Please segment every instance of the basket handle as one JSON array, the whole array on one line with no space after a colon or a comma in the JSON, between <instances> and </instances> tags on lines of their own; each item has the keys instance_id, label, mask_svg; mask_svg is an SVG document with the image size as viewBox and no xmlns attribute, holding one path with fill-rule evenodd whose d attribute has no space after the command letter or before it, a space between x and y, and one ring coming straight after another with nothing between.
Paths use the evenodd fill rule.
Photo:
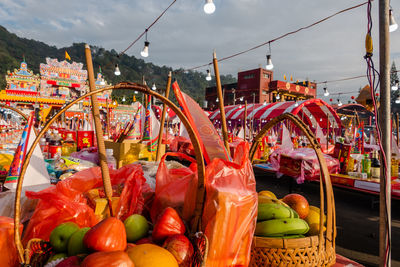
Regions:
<instances>
[{"instance_id":1,"label":"basket handle","mask_svg":"<svg viewBox=\"0 0 400 267\"><path fill-rule=\"evenodd\" d=\"M271 128L280 122L288 120L295 124L305 135L309 141L312 147L315 150L320 166L320 218L323 218L324 214L324 183L327 197L327 219L326 246L329 248L335 246L336 228L335 206L332 186L329 173L325 159L321 150L321 148L315 136L305 123L296 116L290 113L284 113L271 120L264 126L256 137L250 149L250 160L253 162L256 151L262 139ZM324 240L323 231L323 219L320 220L319 241L319 249L321 249Z\"/></svg>"},{"instance_id":2,"label":"basket handle","mask_svg":"<svg viewBox=\"0 0 400 267\"><path fill-rule=\"evenodd\" d=\"M205 186L204 182L205 176L205 165L201 148L198 140L187 118L180 109L173 102L145 86L134 83L125 82L116 85L102 88L88 93L67 104L56 114L49 120L46 123L41 131L37 136L28 152L21 168L21 173L17 183L17 187L15 196L14 217L14 239L18 252L19 259L21 263L26 263L24 257L24 250L18 228L17 226L20 224L20 199L22 190L22 186L25 174L34 150L40 139L46 132L51 125L67 110L77 103L90 96L98 94L108 90L129 90L138 91L151 96L155 97L168 105L177 115L187 130L191 141L194 148L198 174L198 182L196 198L196 204L194 213L194 217L192 221L192 233L200 229L200 225L204 202L205 192Z\"/></svg>"}]
</instances>

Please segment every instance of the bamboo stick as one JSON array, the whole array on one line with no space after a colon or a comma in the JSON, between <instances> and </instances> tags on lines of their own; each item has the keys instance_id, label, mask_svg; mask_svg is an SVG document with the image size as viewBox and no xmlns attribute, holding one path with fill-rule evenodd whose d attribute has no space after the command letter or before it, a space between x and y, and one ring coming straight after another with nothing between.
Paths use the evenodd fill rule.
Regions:
<instances>
[{"instance_id":1,"label":"bamboo stick","mask_svg":"<svg viewBox=\"0 0 400 267\"><path fill-rule=\"evenodd\" d=\"M228 133L227 129L225 113L224 108L224 101L222 93L222 89L219 71L217 58L216 57L216 53L214 50L213 55L213 62L215 75L217 91L217 96L219 99L219 106L221 118L222 129L222 133L224 142L228 155L230 155L229 143L228 138Z\"/></svg>"},{"instance_id":2,"label":"bamboo stick","mask_svg":"<svg viewBox=\"0 0 400 267\"><path fill-rule=\"evenodd\" d=\"M245 100L245 104L244 117L243 122L244 120L244 138L245 142L247 140L246 135L247 119L247 100Z\"/></svg>"},{"instance_id":3,"label":"bamboo stick","mask_svg":"<svg viewBox=\"0 0 400 267\"><path fill-rule=\"evenodd\" d=\"M112 190L109 171L107 163L103 132L101 124L99 110L99 106L96 93L95 95L91 95L92 109L92 113L94 121L97 140L98 152L100 165L102 173L102 177L105 190L105 194L107 199L111 216L113 216L112 205ZM94 73L93 68L91 52L90 48L88 44L85 45L85 52L88 74L90 92L96 90L95 85Z\"/></svg>"},{"instance_id":4,"label":"bamboo stick","mask_svg":"<svg viewBox=\"0 0 400 267\"><path fill-rule=\"evenodd\" d=\"M156 161L160 161L161 155L161 149L162 137L164 128L165 118L167 106L165 102L163 104L163 108L161 117L160 122L160 127L158 139L157 144L156 157ZM165 95L166 98L169 98L169 94L171 85L172 74L171 71L169 71L166 88ZM166 133L166 137L167 139L167 135Z\"/></svg>"}]
</instances>

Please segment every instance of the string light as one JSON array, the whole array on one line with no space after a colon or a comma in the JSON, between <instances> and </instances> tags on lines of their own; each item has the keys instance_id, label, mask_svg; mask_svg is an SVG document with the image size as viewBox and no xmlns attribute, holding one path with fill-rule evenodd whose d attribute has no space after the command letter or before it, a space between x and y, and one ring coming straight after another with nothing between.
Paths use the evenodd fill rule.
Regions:
<instances>
[{"instance_id":1,"label":"string light","mask_svg":"<svg viewBox=\"0 0 400 267\"><path fill-rule=\"evenodd\" d=\"M338 101L338 105L339 107L343 105L341 101L340 100L339 98Z\"/></svg>"},{"instance_id":2,"label":"string light","mask_svg":"<svg viewBox=\"0 0 400 267\"><path fill-rule=\"evenodd\" d=\"M324 88L323 87L324 92L324 96L327 96L325 97L329 96L329 93L327 89L327 88L326 84Z\"/></svg>"},{"instance_id":3,"label":"string light","mask_svg":"<svg viewBox=\"0 0 400 267\"><path fill-rule=\"evenodd\" d=\"M295 107L299 107L297 106L299 105L296 99L295 103Z\"/></svg>"},{"instance_id":4,"label":"string light","mask_svg":"<svg viewBox=\"0 0 400 267\"><path fill-rule=\"evenodd\" d=\"M396 98L395 102L396 104L400 104L400 95Z\"/></svg>"},{"instance_id":5,"label":"string light","mask_svg":"<svg viewBox=\"0 0 400 267\"><path fill-rule=\"evenodd\" d=\"M266 55L267 59L266 69L268 70L272 70L274 66L273 65L271 57L271 50L270 43L268 43L269 45L269 54Z\"/></svg>"},{"instance_id":6,"label":"string light","mask_svg":"<svg viewBox=\"0 0 400 267\"><path fill-rule=\"evenodd\" d=\"M147 33L148 29L147 28L145 32L146 32L145 40L144 45L143 51L142 49L141 54L141 56L146 58L147 56L148 58L149 52L149 44L150 44L147 39Z\"/></svg>"},{"instance_id":7,"label":"string light","mask_svg":"<svg viewBox=\"0 0 400 267\"><path fill-rule=\"evenodd\" d=\"M121 75L121 73L119 69L118 64L117 65L116 63L115 68L114 74L117 76Z\"/></svg>"},{"instance_id":8,"label":"string light","mask_svg":"<svg viewBox=\"0 0 400 267\"><path fill-rule=\"evenodd\" d=\"M207 81L211 81L212 77L211 78L211 73L209 69L207 69L207 74L206 79Z\"/></svg>"},{"instance_id":9,"label":"string light","mask_svg":"<svg viewBox=\"0 0 400 267\"><path fill-rule=\"evenodd\" d=\"M157 22L166 12L177 0L173 0L171 4L153 21L146 29L146 30L139 35L126 49L119 53L119 56L123 54L128 50L139 40L144 36L151 27L157 23Z\"/></svg>"},{"instance_id":10,"label":"string light","mask_svg":"<svg viewBox=\"0 0 400 267\"><path fill-rule=\"evenodd\" d=\"M397 30L398 26L398 25L395 20L394 18L393 11L390 7L389 14L389 32L393 32Z\"/></svg>"},{"instance_id":11,"label":"string light","mask_svg":"<svg viewBox=\"0 0 400 267\"><path fill-rule=\"evenodd\" d=\"M125 94L122 99L122 102L125 102L126 101Z\"/></svg>"},{"instance_id":12,"label":"string light","mask_svg":"<svg viewBox=\"0 0 400 267\"><path fill-rule=\"evenodd\" d=\"M213 4L213 0L205 0L205 4L203 8L205 13L207 14L211 14L214 13L216 8L214 2Z\"/></svg>"},{"instance_id":13,"label":"string light","mask_svg":"<svg viewBox=\"0 0 400 267\"><path fill-rule=\"evenodd\" d=\"M219 62L230 59L232 58L243 54L259 48L271 43L279 40L293 34L297 33L301 31L312 27L315 26L340 14L365 5L368 4L368 1L365 2L348 8L347 8L337 12L329 16L315 22L307 26L302 27L298 29L284 34L276 38L263 43L257 45L248 49L242 51L226 57L224 57L218 60ZM192 70L204 67L209 65L213 62L201 65L187 69L188 70Z\"/></svg>"},{"instance_id":14,"label":"string light","mask_svg":"<svg viewBox=\"0 0 400 267\"><path fill-rule=\"evenodd\" d=\"M217 97L216 102L219 102L219 98L218 99Z\"/></svg>"},{"instance_id":15,"label":"string light","mask_svg":"<svg viewBox=\"0 0 400 267\"><path fill-rule=\"evenodd\" d=\"M153 90L155 91L157 88L156 89L156 84L154 83L153 82L152 89Z\"/></svg>"},{"instance_id":16,"label":"string light","mask_svg":"<svg viewBox=\"0 0 400 267\"><path fill-rule=\"evenodd\" d=\"M276 100L280 100L280 95L279 92L276 96Z\"/></svg>"},{"instance_id":17,"label":"string light","mask_svg":"<svg viewBox=\"0 0 400 267\"><path fill-rule=\"evenodd\" d=\"M399 86L399 82L400 81L396 80L394 85L391 87L392 91L394 91L398 90Z\"/></svg>"}]
</instances>

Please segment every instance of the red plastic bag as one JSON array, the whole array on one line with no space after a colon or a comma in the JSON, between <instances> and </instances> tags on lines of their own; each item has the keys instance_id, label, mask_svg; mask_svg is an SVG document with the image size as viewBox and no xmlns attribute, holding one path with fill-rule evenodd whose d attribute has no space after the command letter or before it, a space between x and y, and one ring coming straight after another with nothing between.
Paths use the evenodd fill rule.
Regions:
<instances>
[{"instance_id":1,"label":"red plastic bag","mask_svg":"<svg viewBox=\"0 0 400 267\"><path fill-rule=\"evenodd\" d=\"M256 184L254 174L251 163L248 157L249 151L249 147L247 143L243 142L237 146L235 153L234 162L231 162L220 159L214 159L206 168L206 199L203 212L202 221L203 230L209 241L209 249L207 259L206 266L216 266L220 267L231 266L249 266L251 246L257 218L257 201Z\"/></svg>"},{"instance_id":2,"label":"red plastic bag","mask_svg":"<svg viewBox=\"0 0 400 267\"><path fill-rule=\"evenodd\" d=\"M184 220L188 220L190 216L183 210L189 210L193 211L195 202L195 198L187 196L188 192L192 192L194 184L197 184L197 165L195 159L181 153L167 153L162 156L157 172L156 179L155 198L153 202L150 214L153 222L155 222L159 214L167 207L171 207L177 210ZM166 156L176 156L192 162L191 166L177 169L168 169L165 162ZM184 202L186 198L188 202Z\"/></svg>"},{"instance_id":3,"label":"red plastic bag","mask_svg":"<svg viewBox=\"0 0 400 267\"><path fill-rule=\"evenodd\" d=\"M1 266L8 267L13 267L20 266L17 251L14 240L14 219L8 217L0 216L0 260ZM23 225L20 223L20 234L22 234Z\"/></svg>"},{"instance_id":4,"label":"red plastic bag","mask_svg":"<svg viewBox=\"0 0 400 267\"><path fill-rule=\"evenodd\" d=\"M65 222L74 222L81 227L90 227L94 225L98 222L93 210L89 205L84 193L92 189L102 187L103 184L100 167L94 167L77 173L53 186L39 192L26 192L27 197L40 200L38 204L24 234L23 243L25 244L32 238L40 238L45 240L49 240L50 232L59 224ZM141 165L131 164L123 167L117 170L110 170L111 185L116 186L123 187L117 207L115 216L122 220L134 213L141 213L143 209L145 194L151 192L150 187L146 184Z\"/></svg>"}]
</instances>

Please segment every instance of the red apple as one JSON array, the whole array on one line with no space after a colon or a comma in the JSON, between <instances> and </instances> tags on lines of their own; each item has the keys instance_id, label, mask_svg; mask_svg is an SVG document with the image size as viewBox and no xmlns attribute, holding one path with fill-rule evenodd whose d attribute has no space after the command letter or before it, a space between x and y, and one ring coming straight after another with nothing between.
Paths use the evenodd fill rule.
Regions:
<instances>
[{"instance_id":1,"label":"red apple","mask_svg":"<svg viewBox=\"0 0 400 267\"><path fill-rule=\"evenodd\" d=\"M185 235L180 234L178 235L171 236L167 238L163 245L163 247L173 254L178 263L180 267L183 267L190 266L191 259L194 252L193 246L189 240Z\"/></svg>"},{"instance_id":2,"label":"red apple","mask_svg":"<svg viewBox=\"0 0 400 267\"><path fill-rule=\"evenodd\" d=\"M80 265L80 258L76 256L72 256L65 259L58 263L55 267L79 267Z\"/></svg>"},{"instance_id":3,"label":"red apple","mask_svg":"<svg viewBox=\"0 0 400 267\"><path fill-rule=\"evenodd\" d=\"M144 238L143 238L139 240L135 243L136 245L145 244L153 244L152 238L150 237L146 237Z\"/></svg>"},{"instance_id":4,"label":"red apple","mask_svg":"<svg viewBox=\"0 0 400 267\"><path fill-rule=\"evenodd\" d=\"M152 237L155 242L161 242L170 236L178 234L184 234L186 230L185 226L182 220L176 210L168 206L160 215L155 225L152 233Z\"/></svg>"},{"instance_id":5,"label":"red apple","mask_svg":"<svg viewBox=\"0 0 400 267\"><path fill-rule=\"evenodd\" d=\"M299 194L288 194L281 200L288 205L297 212L299 216L301 219L305 219L308 215L309 211L309 204L306 198L303 196Z\"/></svg>"}]
</instances>

